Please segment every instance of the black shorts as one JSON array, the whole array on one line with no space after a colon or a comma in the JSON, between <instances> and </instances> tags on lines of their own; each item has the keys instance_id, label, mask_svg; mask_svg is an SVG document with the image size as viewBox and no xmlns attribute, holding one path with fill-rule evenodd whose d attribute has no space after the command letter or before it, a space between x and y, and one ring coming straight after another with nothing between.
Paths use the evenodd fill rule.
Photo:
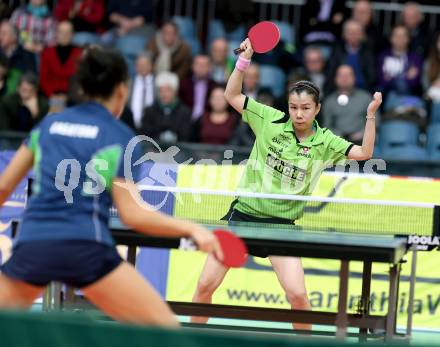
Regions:
<instances>
[{"instance_id":1,"label":"black shorts","mask_svg":"<svg viewBox=\"0 0 440 347\"><path fill-rule=\"evenodd\" d=\"M287 219L268 217L270 218L263 218L252 216L234 209L236 203L236 199L232 204L228 212L222 219L228 221L228 224L233 226L237 222L242 225L244 221L245 222L250 224L263 223L274 225L272 224L294 225L296 221ZM264 258L268 257L269 253L268 254L269 250L263 246L256 249L249 249L249 254L253 256Z\"/></svg>"},{"instance_id":2,"label":"black shorts","mask_svg":"<svg viewBox=\"0 0 440 347\"><path fill-rule=\"evenodd\" d=\"M31 241L18 244L13 249L11 258L6 263L1 266L1 272L8 277L22 281L35 286L46 286L52 281L59 281L74 287L79 288L85 287L97 281L115 269L123 260L119 255L115 247L110 246L91 241L77 240L49 240L47 241Z\"/></svg>"}]
</instances>

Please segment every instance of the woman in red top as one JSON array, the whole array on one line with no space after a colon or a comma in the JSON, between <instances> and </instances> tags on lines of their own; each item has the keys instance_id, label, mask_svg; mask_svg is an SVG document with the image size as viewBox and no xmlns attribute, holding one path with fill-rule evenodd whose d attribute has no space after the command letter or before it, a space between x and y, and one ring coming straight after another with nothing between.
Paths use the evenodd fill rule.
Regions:
<instances>
[{"instance_id":1,"label":"woman in red top","mask_svg":"<svg viewBox=\"0 0 440 347\"><path fill-rule=\"evenodd\" d=\"M63 21L68 20L73 23L75 32L101 34L104 30L103 22L105 18L105 4L104 0L57 0L54 10L54 15L58 21Z\"/></svg>"},{"instance_id":2,"label":"woman in red top","mask_svg":"<svg viewBox=\"0 0 440 347\"><path fill-rule=\"evenodd\" d=\"M42 53L40 69L40 85L42 90L47 97L50 97L55 94L67 94L70 78L75 74L77 62L81 56L82 52L82 49L72 45L73 29L72 24L66 20L58 24L57 29L57 46L45 48Z\"/></svg>"},{"instance_id":3,"label":"woman in red top","mask_svg":"<svg viewBox=\"0 0 440 347\"><path fill-rule=\"evenodd\" d=\"M224 96L225 89L222 87L217 87L212 90L209 100L209 107L210 111L205 113L200 122L200 130L199 135L201 143L218 144L224 144L228 143L232 136L237 123L237 117L231 112Z\"/></svg>"}]
</instances>

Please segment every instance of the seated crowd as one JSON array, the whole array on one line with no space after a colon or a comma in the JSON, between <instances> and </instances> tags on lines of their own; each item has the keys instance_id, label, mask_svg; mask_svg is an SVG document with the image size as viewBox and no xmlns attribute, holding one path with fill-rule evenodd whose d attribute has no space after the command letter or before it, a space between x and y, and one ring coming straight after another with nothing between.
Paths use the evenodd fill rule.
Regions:
<instances>
[{"instance_id":1,"label":"seated crowd","mask_svg":"<svg viewBox=\"0 0 440 347\"><path fill-rule=\"evenodd\" d=\"M224 16L210 22L205 44L198 39L206 35L194 34L197 45L183 33L178 21L161 21L154 17L154 2L130 0L57 0L52 8L43 0L30 0L27 4L1 11L0 39L0 129L27 132L42 118L78 102L81 98L75 79L76 63L86 46L96 44L114 47L122 52L128 63L131 76L129 99L121 119L138 133L166 143L193 142L210 144L250 146L255 138L249 128L228 105L223 95L225 84L234 67L235 58L231 52L247 28ZM324 1L310 0L302 8L301 23L289 24L291 32L282 30L281 41L274 51L264 55L256 55L244 78L244 93L259 101L287 112L286 94L291 83L303 79L312 80L322 91L322 108L317 120L336 133L355 143L361 142L366 106L375 90L383 92L384 102L378 124L379 144L382 124L397 121L411 123L421 133L434 133L428 130L440 122L440 34L431 35L417 3L409 2L405 4L397 22L387 38L374 22L372 4L367 0L357 0L349 10L344 1L331 1L331 8L322 8Z\"/></svg>"}]
</instances>

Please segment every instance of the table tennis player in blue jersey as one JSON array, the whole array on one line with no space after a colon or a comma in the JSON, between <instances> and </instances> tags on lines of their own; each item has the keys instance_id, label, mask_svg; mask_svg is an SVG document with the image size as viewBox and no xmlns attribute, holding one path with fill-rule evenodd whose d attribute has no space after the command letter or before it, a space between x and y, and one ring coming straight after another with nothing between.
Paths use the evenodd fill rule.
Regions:
<instances>
[{"instance_id":1,"label":"table tennis player in blue jersey","mask_svg":"<svg viewBox=\"0 0 440 347\"><path fill-rule=\"evenodd\" d=\"M250 40L246 39L240 46L243 51L238 58L236 66L228 81L225 92L225 96L230 105L239 112L254 132L256 139L239 186L239 190L269 193L299 195L310 195L323 170L327 167L344 162L348 159L363 160L370 159L373 153L375 138L375 114L381 103L382 95L376 92L366 111L366 123L362 146L355 145L333 134L330 130L320 128L315 119L320 110L320 90L310 81L301 81L291 85L288 99L289 111L288 115L271 107L261 104L242 94L243 74L250 63L253 52ZM304 202L269 199L260 199L239 197L232 205L225 219L230 222L258 222L274 224L293 224L295 220L301 217L304 206ZM310 309L305 285L303 269L300 258L273 256L266 254L253 254L257 256L268 257L290 304L293 309L302 310ZM192 301L210 304L214 292L221 283L229 269L220 264L214 257L208 256ZM308 324L293 324L296 329L312 329ZM207 317L192 317L193 322L202 323L207 321Z\"/></svg>"},{"instance_id":2,"label":"table tennis player in blue jersey","mask_svg":"<svg viewBox=\"0 0 440 347\"><path fill-rule=\"evenodd\" d=\"M132 266L121 259L117 252L108 227L109 211L112 201L116 205L121 219L125 224L141 233L174 237L192 237L201 251L212 252L222 260L223 255L217 240L212 233L193 223L174 219L154 210L142 201L133 180L124 177L124 151L135 134L117 119L126 103L128 91L127 85L128 71L123 57L116 51L96 47L86 50L78 66L77 75L82 92L88 101L56 114L47 116L32 132L0 177L0 204L4 203L29 170L33 167L35 175L33 190L18 230L18 235L9 260L1 267L0 282L0 308L27 308L41 295L46 285L54 279L82 289L87 298L104 312L116 320L138 324L149 324L172 327L179 325L176 318L151 285L138 274Z\"/></svg>"}]
</instances>

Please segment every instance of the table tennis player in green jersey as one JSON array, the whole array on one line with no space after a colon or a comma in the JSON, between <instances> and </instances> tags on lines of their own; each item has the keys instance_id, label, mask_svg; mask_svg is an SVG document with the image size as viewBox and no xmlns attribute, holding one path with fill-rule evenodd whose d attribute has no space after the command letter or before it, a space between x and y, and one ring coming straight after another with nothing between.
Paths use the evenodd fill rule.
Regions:
<instances>
[{"instance_id":1,"label":"table tennis player in green jersey","mask_svg":"<svg viewBox=\"0 0 440 347\"><path fill-rule=\"evenodd\" d=\"M366 111L366 122L362 146L355 145L333 134L330 130L320 127L315 118L321 109L319 89L310 81L300 81L290 86L288 101L289 115L270 107L259 103L242 93L243 74L250 63L253 51L250 41L246 39L239 47L245 50L240 54L235 68L228 81L225 92L225 96L230 105L239 112L254 132L256 139L242 178L239 184L239 191L244 191L298 195L310 195L323 170L329 166L344 163L347 159L356 160L366 160L372 157L375 140L375 115L382 101L382 95L376 92ZM297 219L301 217L304 206L304 202L269 199L240 198L234 202L225 218L230 222L253 222L291 224ZM257 256L268 257L290 304L293 309L304 310L310 309L304 279L304 273L300 258L272 256L268 254L253 254ZM228 270L212 257L208 256L192 301L204 303L212 303L212 295L221 283ZM293 324L296 329L312 329L309 324ZM207 317L192 317L193 322L202 323L207 321Z\"/></svg>"}]
</instances>

